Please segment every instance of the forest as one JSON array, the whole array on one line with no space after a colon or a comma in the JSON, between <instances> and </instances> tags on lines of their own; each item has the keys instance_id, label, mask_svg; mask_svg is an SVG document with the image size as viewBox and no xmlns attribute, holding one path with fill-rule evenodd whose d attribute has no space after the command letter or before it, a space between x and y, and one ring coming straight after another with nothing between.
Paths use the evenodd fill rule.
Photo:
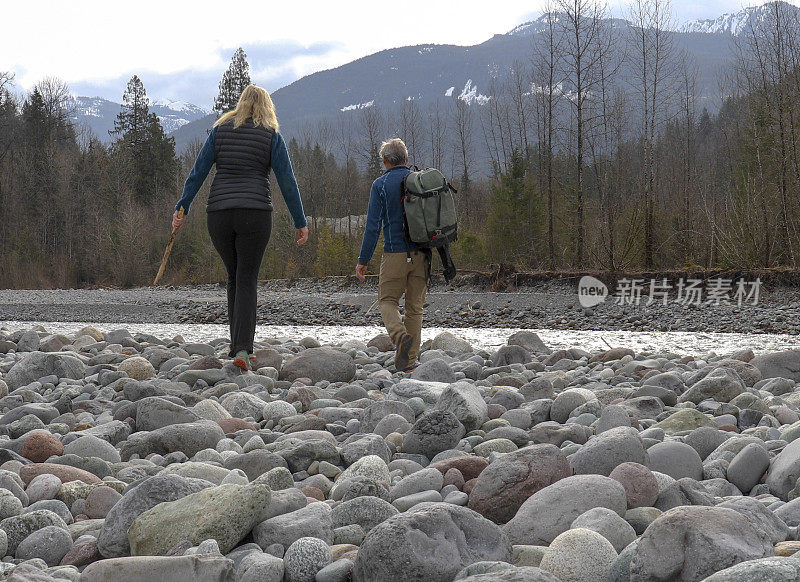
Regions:
<instances>
[{"instance_id":1,"label":"forest","mask_svg":"<svg viewBox=\"0 0 800 582\"><path fill-rule=\"evenodd\" d=\"M409 99L392 106L377 104L308 126L286 138L311 230L310 243L300 248L274 181L275 227L260 273L263 278L289 278L352 274L360 244L371 182L382 172L377 152L383 139L400 136L408 145L412 164L442 168L458 190L459 238L452 250L458 269L490 271L502 264L524 271L641 270L798 267L800 252L800 28L796 9L782 2L769 4L766 17L751 21L738 37L730 68L719 73L721 104L711 109L698 98L695 64L672 43L673 16L666 0L632 0L623 32L598 0L551 0L543 40L532 47L530 57L500 77L485 99L468 101L455 96L427 103ZM199 139L180 154L150 108L146 89L137 75L129 79L110 145L70 121L70 89L56 77L45 78L28 92L18 90L13 72L0 72L0 288L47 288L148 285L156 272L170 232L171 213L202 144ZM204 202L211 180L209 176L175 245L163 283L182 284L223 281L225 272L206 232ZM215 111L231 110L241 89L251 82L245 53L239 48L220 82Z\"/></svg>"}]
</instances>

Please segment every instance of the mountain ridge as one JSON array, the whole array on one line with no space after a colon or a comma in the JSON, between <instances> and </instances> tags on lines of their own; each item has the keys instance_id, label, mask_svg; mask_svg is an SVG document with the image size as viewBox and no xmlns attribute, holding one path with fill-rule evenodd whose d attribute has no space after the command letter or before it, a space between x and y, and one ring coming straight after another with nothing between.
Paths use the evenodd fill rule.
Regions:
<instances>
[{"instance_id":1,"label":"mountain ridge","mask_svg":"<svg viewBox=\"0 0 800 582\"><path fill-rule=\"evenodd\" d=\"M367 108L397 109L404 100L416 100L425 115L427 108L454 98L479 106L489 101L492 85L500 82L517 62L529 62L531 53L547 27L547 14L538 18L518 25L505 33L496 34L479 44L467 46L427 43L381 50L337 67L313 72L271 93L284 131L289 136L298 135L302 128L326 120L330 121L341 115L355 115ZM702 106L715 110L721 102L717 80L717 72L729 64L736 35L753 19L761 18L777 4L786 5L800 15L800 9L780 0L710 19L693 20L674 29L677 45L698 64L698 89ZM214 118L209 109L183 102L155 98L151 106L176 142L179 153L191 142L204 139L207 130ZM106 142L119 106L110 101L87 98L76 98L85 100L83 120ZM608 18L620 35L632 25L628 21L618 18Z\"/></svg>"}]
</instances>

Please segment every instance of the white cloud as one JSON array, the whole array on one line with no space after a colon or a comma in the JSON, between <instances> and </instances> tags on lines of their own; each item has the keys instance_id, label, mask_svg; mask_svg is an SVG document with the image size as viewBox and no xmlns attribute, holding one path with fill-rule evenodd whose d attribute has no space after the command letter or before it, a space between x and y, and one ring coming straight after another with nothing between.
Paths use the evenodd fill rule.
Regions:
<instances>
[{"instance_id":1,"label":"white cloud","mask_svg":"<svg viewBox=\"0 0 800 582\"><path fill-rule=\"evenodd\" d=\"M272 89L311 72L334 67L386 48L418 44L475 44L539 15L545 0L496 0L489 5L483 0L464 0L458 3L408 0L396 6L367 0L279 2L244 0L227 4L208 0L127 2L90 0L40 0L36 2L4 2L3 10L4 29L0 38L0 70L16 71L19 86L27 89L44 76L56 76L72 84L111 88L121 96L125 80L133 73L155 78L189 70L202 73L201 78L219 79L237 45L277 49L254 69L254 79ZM741 8L742 0L711 0L701 6L691 0L673 0L673 7L680 22L689 17L709 17ZM611 0L611 9L618 13L625 0ZM216 92L216 84L198 91L201 96ZM177 97L173 95L154 94L158 97Z\"/></svg>"}]
</instances>

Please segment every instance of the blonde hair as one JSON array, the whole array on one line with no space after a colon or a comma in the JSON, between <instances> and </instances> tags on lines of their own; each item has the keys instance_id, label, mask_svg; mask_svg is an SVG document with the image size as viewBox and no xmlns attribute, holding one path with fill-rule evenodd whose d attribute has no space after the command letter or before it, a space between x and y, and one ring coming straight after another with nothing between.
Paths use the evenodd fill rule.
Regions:
<instances>
[{"instance_id":1,"label":"blonde hair","mask_svg":"<svg viewBox=\"0 0 800 582\"><path fill-rule=\"evenodd\" d=\"M242 91L235 109L224 114L215 122L214 128L233 119L235 128L241 126L248 118L252 118L254 124L279 132L279 126L275 111L274 105L268 92L263 88L253 85L249 85Z\"/></svg>"}]
</instances>

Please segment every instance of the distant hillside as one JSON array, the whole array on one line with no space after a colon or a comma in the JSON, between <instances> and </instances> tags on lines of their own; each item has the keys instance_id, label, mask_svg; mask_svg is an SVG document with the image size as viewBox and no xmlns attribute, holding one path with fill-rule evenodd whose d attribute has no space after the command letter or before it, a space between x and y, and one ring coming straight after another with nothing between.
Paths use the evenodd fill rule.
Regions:
<instances>
[{"instance_id":1,"label":"distant hillside","mask_svg":"<svg viewBox=\"0 0 800 582\"><path fill-rule=\"evenodd\" d=\"M357 115L360 110L371 107L394 111L405 100L412 99L418 102L423 112L433 103L459 98L476 107L486 103L493 83L502 82L516 61L528 65L537 43L543 43L546 20L544 16L473 46L438 45L432 44L403 47L381 51L336 68L310 74L272 93L284 133L291 138L305 126L321 120L333 121L342 114ZM713 111L721 104L719 76L731 63L735 39L749 23L762 18L769 11L774 9L775 2L758 7L745 9L713 19L698 20L684 24L674 31L676 48L686 53L698 66L697 88L701 106ZM155 102L152 107L162 120L166 130L174 136L179 154L193 141L204 140L215 118L208 109L181 102ZM120 105L102 99L80 97L76 99L76 120L85 123L103 140L107 139ZM626 20L614 19L609 21L618 36L618 46L623 46L632 27ZM628 72L621 70L616 81L623 84Z\"/></svg>"},{"instance_id":2,"label":"distant hillside","mask_svg":"<svg viewBox=\"0 0 800 582\"><path fill-rule=\"evenodd\" d=\"M72 114L71 118L74 123L87 127L102 141L107 142L112 140L108 132L114 129L114 122L121 109L121 105L112 101L97 97L80 97L73 97L70 107ZM185 102L165 100L155 100L150 103L150 110L158 116L166 132L171 133L190 123L208 115L210 110Z\"/></svg>"}]
</instances>

